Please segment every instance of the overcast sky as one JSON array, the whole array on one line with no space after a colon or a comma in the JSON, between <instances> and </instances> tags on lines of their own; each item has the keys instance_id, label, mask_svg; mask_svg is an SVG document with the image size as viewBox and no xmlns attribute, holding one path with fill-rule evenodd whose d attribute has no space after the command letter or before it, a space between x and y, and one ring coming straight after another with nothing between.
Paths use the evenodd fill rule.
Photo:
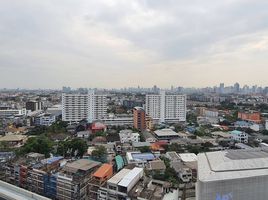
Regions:
<instances>
[{"instance_id":1,"label":"overcast sky","mask_svg":"<svg viewBox=\"0 0 268 200\"><path fill-rule=\"evenodd\" d=\"M232 85L236 82L243 84L249 84L268 85L268 0L121 0L0 0L0 88L60 88L64 85L74 87L112 87L139 86L150 87L156 84L160 87L181 86L195 86L200 87L217 85L221 82Z\"/></svg>"}]
</instances>

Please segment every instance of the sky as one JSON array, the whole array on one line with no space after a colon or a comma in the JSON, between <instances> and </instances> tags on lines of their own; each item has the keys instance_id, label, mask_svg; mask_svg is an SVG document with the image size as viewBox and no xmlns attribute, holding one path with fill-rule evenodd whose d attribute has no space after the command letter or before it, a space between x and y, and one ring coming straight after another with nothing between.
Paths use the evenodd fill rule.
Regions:
<instances>
[{"instance_id":1,"label":"sky","mask_svg":"<svg viewBox=\"0 0 268 200\"><path fill-rule=\"evenodd\" d=\"M155 85L160 87L181 86L188 87L192 86L197 87L213 86L223 82L227 85L232 85L236 82L242 84L268 86L268 0L262 0L120 0L45 0L41 1L31 0L0 0L0 88L60 88L64 86L78 87L119 88L136 86L151 87Z\"/></svg>"}]
</instances>

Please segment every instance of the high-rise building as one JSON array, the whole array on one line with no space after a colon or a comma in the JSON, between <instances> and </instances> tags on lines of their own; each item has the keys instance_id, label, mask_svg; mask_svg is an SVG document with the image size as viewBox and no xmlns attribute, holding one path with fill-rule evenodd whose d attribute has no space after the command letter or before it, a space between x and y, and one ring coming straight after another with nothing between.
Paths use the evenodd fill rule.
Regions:
<instances>
[{"instance_id":1,"label":"high-rise building","mask_svg":"<svg viewBox=\"0 0 268 200\"><path fill-rule=\"evenodd\" d=\"M134 107L133 112L133 124L134 128L139 129L137 130L142 131L146 129L146 115L144 109L140 107Z\"/></svg>"},{"instance_id":2,"label":"high-rise building","mask_svg":"<svg viewBox=\"0 0 268 200\"><path fill-rule=\"evenodd\" d=\"M77 122L86 119L90 122L94 121L95 120L102 119L106 118L107 114L107 102L106 95L103 95L95 94L94 91L89 91L88 94L67 94L63 93L62 96L62 117L63 121L73 122Z\"/></svg>"},{"instance_id":3,"label":"high-rise building","mask_svg":"<svg viewBox=\"0 0 268 200\"><path fill-rule=\"evenodd\" d=\"M235 93L239 93L240 89L240 87L239 83L235 83L234 86L234 91Z\"/></svg>"},{"instance_id":4,"label":"high-rise building","mask_svg":"<svg viewBox=\"0 0 268 200\"><path fill-rule=\"evenodd\" d=\"M160 94L152 95L146 95L146 108L145 110L147 115L154 119L154 120L162 123L166 122L169 123L173 123L184 121L186 121L186 95L167 95L166 96L165 91L161 91Z\"/></svg>"},{"instance_id":5,"label":"high-rise building","mask_svg":"<svg viewBox=\"0 0 268 200\"><path fill-rule=\"evenodd\" d=\"M268 191L266 187L268 183L268 156L267 149L262 150L258 148L259 149L235 150L212 152L198 154L198 176L196 186L196 200L260 200L267 199L268 195Z\"/></svg>"},{"instance_id":6,"label":"high-rise building","mask_svg":"<svg viewBox=\"0 0 268 200\"><path fill-rule=\"evenodd\" d=\"M43 108L43 102L37 101L30 101L26 102L26 110L36 111L44 109Z\"/></svg>"},{"instance_id":7,"label":"high-rise building","mask_svg":"<svg viewBox=\"0 0 268 200\"><path fill-rule=\"evenodd\" d=\"M63 94L64 93L68 93L71 92L71 87L69 87L63 86L62 89Z\"/></svg>"},{"instance_id":8,"label":"high-rise building","mask_svg":"<svg viewBox=\"0 0 268 200\"><path fill-rule=\"evenodd\" d=\"M221 94L225 93L224 92L224 83L220 83L219 92Z\"/></svg>"}]
</instances>

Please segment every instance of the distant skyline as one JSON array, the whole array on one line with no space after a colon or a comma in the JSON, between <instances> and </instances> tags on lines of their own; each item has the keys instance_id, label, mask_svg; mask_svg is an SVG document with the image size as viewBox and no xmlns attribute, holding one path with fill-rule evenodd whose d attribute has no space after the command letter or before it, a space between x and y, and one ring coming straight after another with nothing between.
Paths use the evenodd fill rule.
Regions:
<instances>
[{"instance_id":1,"label":"distant skyline","mask_svg":"<svg viewBox=\"0 0 268 200\"><path fill-rule=\"evenodd\" d=\"M164 0L100 0L96 1L90 0L47 0L43 1L29 0L0 1L0 88L51 88L59 89L63 86L69 86L73 88L86 87L95 88L119 88L140 86L149 88L155 85L161 88L170 88L170 86L195 87L218 86L222 81L226 85L233 85L236 81L242 85L251 85L268 86L268 60L268 14L267 10L268 1L262 0L227 0L223 1L207 0Z\"/></svg>"}]
</instances>

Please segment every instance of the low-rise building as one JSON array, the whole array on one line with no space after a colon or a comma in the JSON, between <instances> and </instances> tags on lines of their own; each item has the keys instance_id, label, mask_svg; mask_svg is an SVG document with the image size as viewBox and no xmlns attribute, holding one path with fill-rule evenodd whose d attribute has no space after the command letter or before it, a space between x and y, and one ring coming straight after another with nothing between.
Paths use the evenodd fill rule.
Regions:
<instances>
[{"instance_id":1,"label":"low-rise building","mask_svg":"<svg viewBox=\"0 0 268 200\"><path fill-rule=\"evenodd\" d=\"M101 187L98 192L98 199L103 200L108 200L112 199L113 200L122 199L126 199L130 196L129 195L130 192L143 176L144 174L143 168L138 168L136 167L131 170L132 169L123 169L120 171L107 181L107 183L106 187Z\"/></svg>"},{"instance_id":2,"label":"low-rise building","mask_svg":"<svg viewBox=\"0 0 268 200\"><path fill-rule=\"evenodd\" d=\"M92 179L89 184L89 194L88 198L93 200L97 199L98 195L98 191L105 183L106 185L107 180L111 178L113 174L113 165L105 163L92 175Z\"/></svg>"},{"instance_id":3,"label":"low-rise building","mask_svg":"<svg viewBox=\"0 0 268 200\"><path fill-rule=\"evenodd\" d=\"M133 133L132 130L123 130L119 132L120 142L123 143L129 143L138 142L140 141L140 137L139 133Z\"/></svg>"},{"instance_id":4,"label":"low-rise building","mask_svg":"<svg viewBox=\"0 0 268 200\"><path fill-rule=\"evenodd\" d=\"M169 140L179 138L179 134L174 131L171 129L160 129L162 130L158 130L154 131L154 133L158 140Z\"/></svg>"},{"instance_id":5,"label":"low-rise building","mask_svg":"<svg viewBox=\"0 0 268 200\"><path fill-rule=\"evenodd\" d=\"M56 120L56 116L49 113L43 113L34 118L34 121L35 125L40 126L51 126Z\"/></svg>"},{"instance_id":6,"label":"low-rise building","mask_svg":"<svg viewBox=\"0 0 268 200\"><path fill-rule=\"evenodd\" d=\"M248 143L248 134L244 132L236 130L233 131L229 134L231 134L231 138L235 141L241 143Z\"/></svg>"},{"instance_id":7,"label":"low-rise building","mask_svg":"<svg viewBox=\"0 0 268 200\"><path fill-rule=\"evenodd\" d=\"M164 161L160 160L152 160L154 161L149 161L149 162L146 169L153 174L157 173L164 174L166 169L166 165L165 165Z\"/></svg>"},{"instance_id":8,"label":"low-rise building","mask_svg":"<svg viewBox=\"0 0 268 200\"><path fill-rule=\"evenodd\" d=\"M92 175L98 168L101 164L101 163L93 161L86 159L81 159L73 162L67 163L63 168L58 174L57 179L57 199L62 200L71 200L75 199L84 200L87 198L88 194L88 188L90 180Z\"/></svg>"},{"instance_id":9,"label":"low-rise building","mask_svg":"<svg viewBox=\"0 0 268 200\"><path fill-rule=\"evenodd\" d=\"M139 167L145 167L145 166L148 162L153 160L157 158L156 157L154 154L150 153L131 152L127 152L126 155L126 157L128 164L134 164Z\"/></svg>"}]
</instances>

